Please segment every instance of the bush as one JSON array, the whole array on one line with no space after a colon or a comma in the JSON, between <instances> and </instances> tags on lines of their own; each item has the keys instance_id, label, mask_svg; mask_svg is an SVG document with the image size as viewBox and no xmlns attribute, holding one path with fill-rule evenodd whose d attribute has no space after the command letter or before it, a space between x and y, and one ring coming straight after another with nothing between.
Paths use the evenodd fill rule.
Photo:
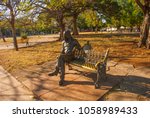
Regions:
<instances>
[{"instance_id":1,"label":"bush","mask_svg":"<svg viewBox=\"0 0 150 118\"><path fill-rule=\"evenodd\" d=\"M21 39L27 39L27 34L25 33L21 33Z\"/></svg>"}]
</instances>

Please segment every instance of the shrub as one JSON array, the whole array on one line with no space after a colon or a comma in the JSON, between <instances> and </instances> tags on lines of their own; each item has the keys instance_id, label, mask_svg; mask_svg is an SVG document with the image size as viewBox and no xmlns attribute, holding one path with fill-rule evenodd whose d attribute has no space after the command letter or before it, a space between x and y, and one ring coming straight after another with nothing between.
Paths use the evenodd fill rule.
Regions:
<instances>
[{"instance_id":1,"label":"shrub","mask_svg":"<svg viewBox=\"0 0 150 118\"><path fill-rule=\"evenodd\" d=\"M21 39L27 39L27 34L25 33L21 33Z\"/></svg>"}]
</instances>

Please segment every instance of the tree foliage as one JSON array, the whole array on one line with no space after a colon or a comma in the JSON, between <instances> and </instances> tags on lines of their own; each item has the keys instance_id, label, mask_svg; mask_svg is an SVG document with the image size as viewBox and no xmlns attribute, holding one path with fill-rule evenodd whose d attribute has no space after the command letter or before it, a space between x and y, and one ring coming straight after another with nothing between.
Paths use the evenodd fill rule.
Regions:
<instances>
[{"instance_id":1,"label":"tree foliage","mask_svg":"<svg viewBox=\"0 0 150 118\"><path fill-rule=\"evenodd\" d=\"M149 13L149 9L147 10L145 9L149 8L149 0L0 0L0 26L4 26L4 22L7 21L10 23L10 27L11 27L14 39L14 45L17 51L17 44L15 36L16 32L16 28L20 32L40 32L52 32L59 31L60 33L60 39L62 39L64 30L67 28L71 28L73 30L73 34L77 35L78 33L78 29L82 29L87 30L85 29L99 30L104 27L115 27L118 29L122 26L131 28L136 27L139 29L142 22L143 16L145 17L147 12ZM147 33L145 35L147 38ZM145 42L141 44L146 44ZM7 23L7 27L9 27L8 25ZM147 24L146 27L148 26Z\"/></svg>"},{"instance_id":2,"label":"tree foliage","mask_svg":"<svg viewBox=\"0 0 150 118\"><path fill-rule=\"evenodd\" d=\"M0 0L0 5L1 19L6 19L10 24L12 32L13 38L14 47L16 51L18 51L18 47L16 35L16 21L17 17L21 17L23 14L21 13L24 13L25 9L22 9L24 5L28 5L24 3L28 3L31 1L27 0Z\"/></svg>"}]
</instances>

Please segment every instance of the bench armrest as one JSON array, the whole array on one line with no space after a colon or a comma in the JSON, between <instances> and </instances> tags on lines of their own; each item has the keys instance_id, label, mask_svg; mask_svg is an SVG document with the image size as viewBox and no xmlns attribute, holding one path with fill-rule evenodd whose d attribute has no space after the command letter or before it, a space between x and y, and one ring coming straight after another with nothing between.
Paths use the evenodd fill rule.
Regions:
<instances>
[{"instance_id":1,"label":"bench armrest","mask_svg":"<svg viewBox=\"0 0 150 118\"><path fill-rule=\"evenodd\" d=\"M109 47L106 51L105 55L104 55L103 59L99 60L95 65L95 67L96 69L99 64L105 64L107 60L110 48L109 50Z\"/></svg>"}]
</instances>

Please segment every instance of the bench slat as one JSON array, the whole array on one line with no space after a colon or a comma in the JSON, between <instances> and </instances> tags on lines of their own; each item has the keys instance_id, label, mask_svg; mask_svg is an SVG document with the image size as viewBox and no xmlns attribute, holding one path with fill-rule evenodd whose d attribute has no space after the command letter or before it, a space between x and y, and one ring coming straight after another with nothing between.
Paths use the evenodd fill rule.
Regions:
<instances>
[{"instance_id":1,"label":"bench slat","mask_svg":"<svg viewBox=\"0 0 150 118\"><path fill-rule=\"evenodd\" d=\"M75 60L74 60L69 64L73 64L72 65L87 69L97 73L97 78L95 82L94 80L95 88L99 88L100 86L100 81L105 81L107 79L106 74L106 69L108 56L109 50L108 48L103 56L99 56L101 55L98 53L94 53L91 51L88 53L87 54L83 52L83 50L81 51L77 50L74 52Z\"/></svg>"},{"instance_id":2,"label":"bench slat","mask_svg":"<svg viewBox=\"0 0 150 118\"><path fill-rule=\"evenodd\" d=\"M70 63L73 64L77 66L91 70L96 70L98 65L101 64L106 64L108 56L109 50L110 49L107 49L105 54L103 55L105 56L100 57L100 54L94 54L94 53L90 51L86 56L85 58L84 55L81 54L83 53L81 50L81 52L77 50L75 53L75 60Z\"/></svg>"}]
</instances>

